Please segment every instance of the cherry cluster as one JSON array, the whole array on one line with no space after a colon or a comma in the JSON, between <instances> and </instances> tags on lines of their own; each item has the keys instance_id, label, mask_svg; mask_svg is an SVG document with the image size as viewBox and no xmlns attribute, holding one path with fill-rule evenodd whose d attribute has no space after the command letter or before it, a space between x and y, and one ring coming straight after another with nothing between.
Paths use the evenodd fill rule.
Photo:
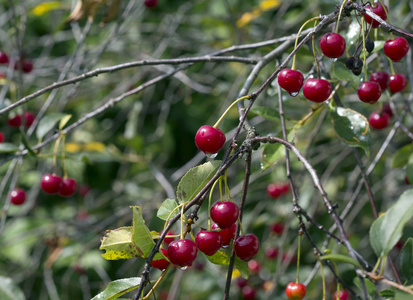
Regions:
<instances>
[{"instance_id":1,"label":"cherry cluster","mask_svg":"<svg viewBox=\"0 0 413 300\"><path fill-rule=\"evenodd\" d=\"M268 185L266 191L268 196L269 196L274 199L276 199L287 194L289 194L288 193L290 189L289 185L286 183L272 183Z\"/></svg>"},{"instance_id":2,"label":"cherry cluster","mask_svg":"<svg viewBox=\"0 0 413 300\"><path fill-rule=\"evenodd\" d=\"M13 63L14 67L14 70L18 70L20 67L21 65L21 69L23 73L31 73L33 69L33 62L24 58L22 58L17 62L15 62L9 59L9 56L4 52L0 51L0 64L4 64L8 65L12 63ZM3 73L0 77L4 78L5 77Z\"/></svg>"},{"instance_id":3,"label":"cherry cluster","mask_svg":"<svg viewBox=\"0 0 413 300\"><path fill-rule=\"evenodd\" d=\"M75 179L71 178L63 178L54 174L46 174L42 177L41 182L41 187L43 191L49 194L57 194L61 196L66 197L72 196L75 192L77 188L77 183Z\"/></svg>"}]
</instances>

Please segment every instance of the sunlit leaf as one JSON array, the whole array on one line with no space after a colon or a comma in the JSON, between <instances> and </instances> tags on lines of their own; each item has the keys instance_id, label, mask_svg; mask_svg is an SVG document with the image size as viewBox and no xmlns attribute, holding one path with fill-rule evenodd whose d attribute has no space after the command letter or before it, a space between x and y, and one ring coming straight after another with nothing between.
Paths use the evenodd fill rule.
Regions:
<instances>
[{"instance_id":1,"label":"sunlit leaf","mask_svg":"<svg viewBox=\"0 0 413 300\"><path fill-rule=\"evenodd\" d=\"M51 1L49 2L45 2L41 3L34 7L31 11L31 13L37 16L41 16L49 12L50 11L62 8L62 7L64 4L63 2L59 1Z\"/></svg>"},{"instance_id":2,"label":"sunlit leaf","mask_svg":"<svg viewBox=\"0 0 413 300\"><path fill-rule=\"evenodd\" d=\"M141 281L141 278L137 277L134 277L130 278L126 278L113 281L109 284L105 290L94 297L93 296L92 300L107 300L116 299L128 292L133 290L134 289L138 288L139 285Z\"/></svg>"},{"instance_id":3,"label":"sunlit leaf","mask_svg":"<svg viewBox=\"0 0 413 300\"><path fill-rule=\"evenodd\" d=\"M128 259L137 257L142 256L143 253L138 250L133 244L131 239L132 235L132 226L128 227L124 227L113 230L108 230L103 238L101 243L100 250L106 250L106 253L102 255L105 259L109 260Z\"/></svg>"},{"instance_id":4,"label":"sunlit leaf","mask_svg":"<svg viewBox=\"0 0 413 300\"><path fill-rule=\"evenodd\" d=\"M158 210L157 215L160 219L165 220L169 219L168 218L168 217L172 217L179 213L179 210L175 210L173 214L171 216L171 212L178 206L176 203L175 199L166 199Z\"/></svg>"},{"instance_id":5,"label":"sunlit leaf","mask_svg":"<svg viewBox=\"0 0 413 300\"><path fill-rule=\"evenodd\" d=\"M19 147L13 144L9 143L0 143L0 153L8 153L15 152L19 150Z\"/></svg>"},{"instance_id":6,"label":"sunlit leaf","mask_svg":"<svg viewBox=\"0 0 413 300\"><path fill-rule=\"evenodd\" d=\"M5 300L22 300L26 299L26 298L22 290L13 282L11 278L0 276L0 299Z\"/></svg>"},{"instance_id":7,"label":"sunlit leaf","mask_svg":"<svg viewBox=\"0 0 413 300\"><path fill-rule=\"evenodd\" d=\"M132 242L137 249L141 252L143 257L146 258L154 247L155 243L150 232L150 231L146 225L144 220L142 216L142 208L138 206L132 206L133 216L133 222L132 229L133 227L132 238Z\"/></svg>"},{"instance_id":8,"label":"sunlit leaf","mask_svg":"<svg viewBox=\"0 0 413 300\"><path fill-rule=\"evenodd\" d=\"M38 139L42 139L47 133L55 127L58 122L67 116L66 114L60 113L50 113L52 114L45 115L39 122L36 132L36 136Z\"/></svg>"},{"instance_id":9,"label":"sunlit leaf","mask_svg":"<svg viewBox=\"0 0 413 300\"><path fill-rule=\"evenodd\" d=\"M59 126L59 130L62 130L70 119L71 119L72 115L68 114L69 115L65 115L60 121Z\"/></svg>"}]
</instances>

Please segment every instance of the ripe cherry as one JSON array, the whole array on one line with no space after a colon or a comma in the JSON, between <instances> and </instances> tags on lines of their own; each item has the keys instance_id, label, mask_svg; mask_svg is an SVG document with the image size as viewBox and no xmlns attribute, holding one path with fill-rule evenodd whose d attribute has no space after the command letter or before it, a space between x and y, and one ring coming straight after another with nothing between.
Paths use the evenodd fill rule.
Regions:
<instances>
[{"instance_id":1,"label":"ripe cherry","mask_svg":"<svg viewBox=\"0 0 413 300\"><path fill-rule=\"evenodd\" d=\"M0 50L0 64L7 64L9 63L9 59L8 55L4 52L1 52Z\"/></svg>"},{"instance_id":2,"label":"ripe cherry","mask_svg":"<svg viewBox=\"0 0 413 300\"><path fill-rule=\"evenodd\" d=\"M276 248L270 247L265 250L265 256L270 259L273 259L277 257L278 255L278 248Z\"/></svg>"},{"instance_id":3,"label":"ripe cherry","mask_svg":"<svg viewBox=\"0 0 413 300\"><path fill-rule=\"evenodd\" d=\"M169 261L163 258L162 259L156 260L152 260L151 263L152 267L156 268L162 271L166 269L170 263ZM165 249L160 249L161 252L162 250L162 254L167 257L167 250Z\"/></svg>"},{"instance_id":4,"label":"ripe cherry","mask_svg":"<svg viewBox=\"0 0 413 300\"><path fill-rule=\"evenodd\" d=\"M376 72L371 74L370 79L371 82L376 82L379 84L382 91L383 92L388 87L389 83L389 75L385 72Z\"/></svg>"},{"instance_id":5,"label":"ripe cherry","mask_svg":"<svg viewBox=\"0 0 413 300\"><path fill-rule=\"evenodd\" d=\"M212 206L210 211L211 217L212 220L222 229L227 229L231 227L237 220L239 215L239 210L238 206L234 203L229 201L224 201L226 202L217 202Z\"/></svg>"},{"instance_id":6,"label":"ripe cherry","mask_svg":"<svg viewBox=\"0 0 413 300\"><path fill-rule=\"evenodd\" d=\"M26 60L22 60L22 69L23 73L30 73L33 69L33 65L32 61Z\"/></svg>"},{"instance_id":7,"label":"ripe cherry","mask_svg":"<svg viewBox=\"0 0 413 300\"><path fill-rule=\"evenodd\" d=\"M275 199L281 196L282 192L282 188L281 185L277 184L269 184L266 191L267 193L270 197Z\"/></svg>"},{"instance_id":8,"label":"ripe cherry","mask_svg":"<svg viewBox=\"0 0 413 300\"><path fill-rule=\"evenodd\" d=\"M332 91L332 88L330 83L326 80L322 79L310 78L305 83L303 89L303 93L306 99L318 103L323 102L328 99Z\"/></svg>"},{"instance_id":9,"label":"ripe cherry","mask_svg":"<svg viewBox=\"0 0 413 300\"><path fill-rule=\"evenodd\" d=\"M406 39L402 37L398 37L392 40L388 40L384 43L384 47L383 49L386 56L390 58L393 62L399 62L407 53L409 49L409 45Z\"/></svg>"},{"instance_id":10,"label":"ripe cherry","mask_svg":"<svg viewBox=\"0 0 413 300\"><path fill-rule=\"evenodd\" d=\"M145 6L149 8L153 8L157 6L158 4L158 0L145 0L144 3Z\"/></svg>"},{"instance_id":11,"label":"ripe cherry","mask_svg":"<svg viewBox=\"0 0 413 300\"><path fill-rule=\"evenodd\" d=\"M394 116L391 106L390 105L390 104L387 103L383 104L382 111L382 112L388 115L390 119L391 118Z\"/></svg>"},{"instance_id":12,"label":"ripe cherry","mask_svg":"<svg viewBox=\"0 0 413 300\"><path fill-rule=\"evenodd\" d=\"M247 285L248 286L243 287L241 291L243 299L246 300L252 300L256 299L256 290L254 288Z\"/></svg>"},{"instance_id":13,"label":"ripe cherry","mask_svg":"<svg viewBox=\"0 0 413 300\"><path fill-rule=\"evenodd\" d=\"M0 133L0 142L1 144L4 140L4 135L1 131Z\"/></svg>"},{"instance_id":14,"label":"ripe cherry","mask_svg":"<svg viewBox=\"0 0 413 300\"><path fill-rule=\"evenodd\" d=\"M362 82L358 87L357 92L358 96L361 101L366 103L373 104L377 102L381 95L381 90L380 85L376 82Z\"/></svg>"},{"instance_id":15,"label":"ripe cherry","mask_svg":"<svg viewBox=\"0 0 413 300\"><path fill-rule=\"evenodd\" d=\"M234 249L236 254L241 260L245 261L249 261L258 253L260 244L258 239L256 235L252 234L247 234L243 236L239 236L235 241L234 244Z\"/></svg>"},{"instance_id":16,"label":"ripe cherry","mask_svg":"<svg viewBox=\"0 0 413 300\"><path fill-rule=\"evenodd\" d=\"M10 194L11 199L11 203L15 205L21 205L25 202L26 198L26 194L25 190L24 190L20 188L15 188Z\"/></svg>"},{"instance_id":17,"label":"ripe cherry","mask_svg":"<svg viewBox=\"0 0 413 300\"><path fill-rule=\"evenodd\" d=\"M350 293L346 290L340 290L337 296L337 292L336 291L333 295L333 299L331 300L337 300L335 299L342 300L348 300L352 299L350 297Z\"/></svg>"},{"instance_id":18,"label":"ripe cherry","mask_svg":"<svg viewBox=\"0 0 413 300\"><path fill-rule=\"evenodd\" d=\"M288 299L293 300L301 300L305 297L306 293L306 286L303 284L292 282L290 282L287 286L285 291L288 298Z\"/></svg>"},{"instance_id":19,"label":"ripe cherry","mask_svg":"<svg viewBox=\"0 0 413 300\"><path fill-rule=\"evenodd\" d=\"M406 87L408 82L406 76L403 74L395 74L390 76L389 87L389 88L392 93L396 93L401 91Z\"/></svg>"},{"instance_id":20,"label":"ripe cherry","mask_svg":"<svg viewBox=\"0 0 413 300\"><path fill-rule=\"evenodd\" d=\"M386 20L387 18L386 13L382 5L377 1L374 7L371 7L371 5L366 5L365 8L366 10L370 10L371 11L380 17L381 19ZM367 23L372 24L373 29L374 28L378 28L380 25L380 23L372 18L366 14L364 14L365 20ZM385 7L388 12L387 7L387 6L385 6Z\"/></svg>"},{"instance_id":21,"label":"ripe cherry","mask_svg":"<svg viewBox=\"0 0 413 300\"><path fill-rule=\"evenodd\" d=\"M167 256L171 263L180 267L184 268L192 265L197 256L198 249L196 245L192 240L186 239L176 240L171 242L168 246L167 251Z\"/></svg>"},{"instance_id":22,"label":"ripe cherry","mask_svg":"<svg viewBox=\"0 0 413 300\"><path fill-rule=\"evenodd\" d=\"M61 189L63 185L63 179L59 176L58 176L51 174L47 174L42 177L41 182L41 187L44 192L51 194L57 194Z\"/></svg>"},{"instance_id":23,"label":"ripe cherry","mask_svg":"<svg viewBox=\"0 0 413 300\"><path fill-rule=\"evenodd\" d=\"M212 231L202 230L196 235L195 240L196 245L200 251L204 253L205 255L210 256L214 255L221 247L222 243L222 238L220 234L216 231Z\"/></svg>"},{"instance_id":24,"label":"ripe cherry","mask_svg":"<svg viewBox=\"0 0 413 300\"><path fill-rule=\"evenodd\" d=\"M195 136L195 143L198 148L206 154L214 154L218 152L223 146L226 140L225 135L220 129L212 127L213 126L204 125L200 127Z\"/></svg>"},{"instance_id":25,"label":"ripe cherry","mask_svg":"<svg viewBox=\"0 0 413 300\"><path fill-rule=\"evenodd\" d=\"M294 97L297 96L304 83L304 78L301 72L295 70L289 69L284 69L279 73L278 78L278 82L281 88L285 89L290 95Z\"/></svg>"},{"instance_id":26,"label":"ripe cherry","mask_svg":"<svg viewBox=\"0 0 413 300\"><path fill-rule=\"evenodd\" d=\"M244 287L248 284L248 280L243 278L244 277L240 277L238 278L236 283L238 287L242 289Z\"/></svg>"},{"instance_id":27,"label":"ripe cherry","mask_svg":"<svg viewBox=\"0 0 413 300\"><path fill-rule=\"evenodd\" d=\"M212 223L211 228L211 229L215 230L219 230L218 232L220 235L222 239L222 243L221 247L223 248L227 248L229 246L230 242L230 241L234 239L236 234L236 229L237 227L235 223L231 225L232 226L228 229L220 229L220 228L216 223Z\"/></svg>"},{"instance_id":28,"label":"ripe cherry","mask_svg":"<svg viewBox=\"0 0 413 300\"><path fill-rule=\"evenodd\" d=\"M166 237L164 239L164 247L167 247L171 242L175 240L175 237L172 236L177 234L172 230L169 230L167 233Z\"/></svg>"},{"instance_id":29,"label":"ripe cherry","mask_svg":"<svg viewBox=\"0 0 413 300\"><path fill-rule=\"evenodd\" d=\"M282 234L283 230L284 232L284 227L283 223L279 222L274 223L271 227L271 229L272 233L277 234Z\"/></svg>"},{"instance_id":30,"label":"ripe cherry","mask_svg":"<svg viewBox=\"0 0 413 300\"><path fill-rule=\"evenodd\" d=\"M28 128L32 125L35 119L35 117L34 113L33 113L29 111L28 111L24 113L25 125Z\"/></svg>"},{"instance_id":31,"label":"ripe cherry","mask_svg":"<svg viewBox=\"0 0 413 300\"><path fill-rule=\"evenodd\" d=\"M333 58L337 58L343 55L345 51L346 47L346 42L344 38L339 34L330 32L331 33L326 33L320 40L320 47L322 52L326 57Z\"/></svg>"},{"instance_id":32,"label":"ripe cherry","mask_svg":"<svg viewBox=\"0 0 413 300\"><path fill-rule=\"evenodd\" d=\"M58 193L61 196L67 197L71 196L75 193L77 186L77 181L71 178L64 178L62 181L62 186Z\"/></svg>"},{"instance_id":33,"label":"ripe cherry","mask_svg":"<svg viewBox=\"0 0 413 300\"><path fill-rule=\"evenodd\" d=\"M22 122L22 120L21 115L17 114L19 115L16 115L12 118L8 119L8 125L11 127L17 128L21 126Z\"/></svg>"},{"instance_id":34,"label":"ripe cherry","mask_svg":"<svg viewBox=\"0 0 413 300\"><path fill-rule=\"evenodd\" d=\"M380 114L376 112L374 112L370 114L369 119L369 123L372 128L380 130L381 129L383 129L387 127L389 122L389 117L388 115L384 113Z\"/></svg>"},{"instance_id":35,"label":"ripe cherry","mask_svg":"<svg viewBox=\"0 0 413 300\"><path fill-rule=\"evenodd\" d=\"M254 259L251 259L253 260L248 261L248 267L251 274L258 274L261 268L261 267L258 261Z\"/></svg>"}]
</instances>

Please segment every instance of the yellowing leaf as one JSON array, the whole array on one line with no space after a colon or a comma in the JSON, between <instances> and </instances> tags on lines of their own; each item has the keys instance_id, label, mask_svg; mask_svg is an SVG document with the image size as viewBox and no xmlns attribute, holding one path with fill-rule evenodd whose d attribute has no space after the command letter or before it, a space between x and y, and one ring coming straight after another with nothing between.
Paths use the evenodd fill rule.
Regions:
<instances>
[{"instance_id":1,"label":"yellowing leaf","mask_svg":"<svg viewBox=\"0 0 413 300\"><path fill-rule=\"evenodd\" d=\"M280 0L262 0L259 5L258 7L254 7L251 12L247 12L242 15L240 19L237 20L236 24L238 28L240 28L246 25L258 17L261 16L262 12L264 12L270 10L279 6L280 4Z\"/></svg>"},{"instance_id":2,"label":"yellowing leaf","mask_svg":"<svg viewBox=\"0 0 413 300\"><path fill-rule=\"evenodd\" d=\"M74 153L84 151L90 151L102 152L104 151L106 147L103 143L96 142L93 142L89 143L85 143L87 144L79 143L67 143L65 144L66 150L67 152Z\"/></svg>"},{"instance_id":3,"label":"yellowing leaf","mask_svg":"<svg viewBox=\"0 0 413 300\"><path fill-rule=\"evenodd\" d=\"M31 10L31 13L37 16L40 16L45 14L52 10L54 10L62 8L63 4L62 2L57 1L54 1L50 2L44 2L38 5Z\"/></svg>"},{"instance_id":4,"label":"yellowing leaf","mask_svg":"<svg viewBox=\"0 0 413 300\"><path fill-rule=\"evenodd\" d=\"M143 253L138 250L133 244L131 239L132 235L132 227L130 226L128 227L124 227L113 230L108 230L103 238L101 243L100 250L106 250L106 253L101 255L106 259L109 260L128 259L136 257L142 256Z\"/></svg>"},{"instance_id":5,"label":"yellowing leaf","mask_svg":"<svg viewBox=\"0 0 413 300\"><path fill-rule=\"evenodd\" d=\"M85 146L85 150L88 151L94 151L101 152L105 150L105 145L103 143L95 142L90 142L92 143L87 143Z\"/></svg>"},{"instance_id":6,"label":"yellowing leaf","mask_svg":"<svg viewBox=\"0 0 413 300\"><path fill-rule=\"evenodd\" d=\"M260 2L260 7L262 11L266 11L277 7L280 5L280 1L278 0L264 0Z\"/></svg>"}]
</instances>

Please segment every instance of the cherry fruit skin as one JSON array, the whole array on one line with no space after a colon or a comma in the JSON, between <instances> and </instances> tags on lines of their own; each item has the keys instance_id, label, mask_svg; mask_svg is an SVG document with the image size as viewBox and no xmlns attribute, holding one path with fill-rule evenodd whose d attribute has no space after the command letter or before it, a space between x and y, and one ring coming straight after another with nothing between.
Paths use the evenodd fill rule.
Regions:
<instances>
[{"instance_id":1,"label":"cherry fruit skin","mask_svg":"<svg viewBox=\"0 0 413 300\"><path fill-rule=\"evenodd\" d=\"M256 290L254 288L247 285L248 286L243 287L241 291L242 295L242 298L245 300L252 300L256 299Z\"/></svg>"},{"instance_id":2,"label":"cherry fruit skin","mask_svg":"<svg viewBox=\"0 0 413 300\"><path fill-rule=\"evenodd\" d=\"M279 222L275 223L271 226L271 229L272 233L276 234L280 234L284 231L284 227L283 223Z\"/></svg>"},{"instance_id":3,"label":"cherry fruit skin","mask_svg":"<svg viewBox=\"0 0 413 300\"><path fill-rule=\"evenodd\" d=\"M403 74L395 74L390 76L389 87L389 88L392 93L396 93L401 91L406 87L408 82L406 76Z\"/></svg>"},{"instance_id":4,"label":"cherry fruit skin","mask_svg":"<svg viewBox=\"0 0 413 300\"><path fill-rule=\"evenodd\" d=\"M387 18L386 12L385 11L382 5L378 2L376 2L374 7L371 7L371 5L366 5L365 8L366 10L370 10L371 11L380 17L381 19L386 20ZM373 29L374 28L378 28L380 25L380 23L372 18L366 14L364 14L365 19L367 23L372 24ZM387 7L385 7L387 11L388 11Z\"/></svg>"},{"instance_id":5,"label":"cherry fruit skin","mask_svg":"<svg viewBox=\"0 0 413 300\"><path fill-rule=\"evenodd\" d=\"M63 179L59 176L58 176L51 174L47 174L42 177L41 182L41 187L43 191L49 194L58 194L61 189L63 185Z\"/></svg>"},{"instance_id":6,"label":"cherry fruit skin","mask_svg":"<svg viewBox=\"0 0 413 300\"><path fill-rule=\"evenodd\" d=\"M195 240L196 245L200 251L204 253L205 255L210 256L214 255L221 247L222 243L222 238L218 231L210 231L202 230L196 235Z\"/></svg>"},{"instance_id":7,"label":"cherry fruit skin","mask_svg":"<svg viewBox=\"0 0 413 300\"><path fill-rule=\"evenodd\" d=\"M32 125L35 119L35 117L34 113L28 111L24 113L25 125L28 128Z\"/></svg>"},{"instance_id":8,"label":"cherry fruit skin","mask_svg":"<svg viewBox=\"0 0 413 300\"><path fill-rule=\"evenodd\" d=\"M336 292L333 294L333 298L331 299L336 300L336 299L343 300L348 300L352 299L350 297L350 293L346 290L340 290L337 298L337 292Z\"/></svg>"},{"instance_id":9,"label":"cherry fruit skin","mask_svg":"<svg viewBox=\"0 0 413 300\"><path fill-rule=\"evenodd\" d=\"M251 274L258 274L261 268L261 267L258 261L254 259L251 259L253 260L248 261L248 267Z\"/></svg>"},{"instance_id":10,"label":"cherry fruit skin","mask_svg":"<svg viewBox=\"0 0 413 300\"><path fill-rule=\"evenodd\" d=\"M402 37L398 37L392 40L388 40L384 43L384 47L383 49L386 56L390 58L393 62L399 62L407 53L409 49L409 45L406 39Z\"/></svg>"},{"instance_id":11,"label":"cherry fruit skin","mask_svg":"<svg viewBox=\"0 0 413 300\"><path fill-rule=\"evenodd\" d=\"M235 223L233 224L232 224L230 228L226 229L222 229L218 231L217 231L220 235L222 239L222 242L221 247L226 248L229 246L230 242L230 241L234 239L236 234L236 229L237 227ZM211 228L211 229L216 230L221 228L216 224L216 223L212 223Z\"/></svg>"},{"instance_id":12,"label":"cherry fruit skin","mask_svg":"<svg viewBox=\"0 0 413 300\"><path fill-rule=\"evenodd\" d=\"M71 178L64 178L62 181L62 186L58 193L61 196L67 197L72 196L75 192L77 188L77 181Z\"/></svg>"},{"instance_id":13,"label":"cherry fruit skin","mask_svg":"<svg viewBox=\"0 0 413 300\"><path fill-rule=\"evenodd\" d=\"M152 260L151 263L152 267L156 268L162 271L166 269L169 265L171 263L167 260L163 258L162 259L156 260ZM162 250L162 254L167 257L167 250L165 249L160 249L161 252Z\"/></svg>"},{"instance_id":14,"label":"cherry fruit skin","mask_svg":"<svg viewBox=\"0 0 413 300\"><path fill-rule=\"evenodd\" d=\"M144 3L145 6L149 8L153 8L157 6L158 4L158 0L145 0Z\"/></svg>"},{"instance_id":15,"label":"cherry fruit skin","mask_svg":"<svg viewBox=\"0 0 413 300\"><path fill-rule=\"evenodd\" d=\"M172 236L177 234L172 230L169 230L167 233L166 237L164 238L164 245L167 246L173 241L176 239L173 237L167 237L168 236Z\"/></svg>"},{"instance_id":16,"label":"cherry fruit skin","mask_svg":"<svg viewBox=\"0 0 413 300\"><path fill-rule=\"evenodd\" d=\"M383 103L382 112L388 115L390 119L391 118L394 116L394 115L391 107L389 103L385 103L384 105Z\"/></svg>"},{"instance_id":17,"label":"cherry fruit skin","mask_svg":"<svg viewBox=\"0 0 413 300\"><path fill-rule=\"evenodd\" d=\"M1 52L0 50L0 64L7 64L9 63L9 59L8 55L4 52Z\"/></svg>"},{"instance_id":18,"label":"cherry fruit skin","mask_svg":"<svg viewBox=\"0 0 413 300\"><path fill-rule=\"evenodd\" d=\"M292 282L290 282L287 286L285 291L288 298L288 299L293 300L301 300L305 297L306 293L306 286L303 284Z\"/></svg>"},{"instance_id":19,"label":"cherry fruit skin","mask_svg":"<svg viewBox=\"0 0 413 300\"><path fill-rule=\"evenodd\" d=\"M229 201L224 201L226 202L217 202L212 206L210 211L211 217L212 220L222 229L227 229L231 227L237 221L239 214L239 210L238 206L234 203Z\"/></svg>"},{"instance_id":20,"label":"cherry fruit skin","mask_svg":"<svg viewBox=\"0 0 413 300\"><path fill-rule=\"evenodd\" d=\"M301 72L295 70L289 69L283 69L278 76L278 82L281 88L285 89L290 95L294 97L297 96L302 87L304 82L304 78Z\"/></svg>"},{"instance_id":21,"label":"cherry fruit skin","mask_svg":"<svg viewBox=\"0 0 413 300\"><path fill-rule=\"evenodd\" d=\"M22 69L23 73L31 73L33 69L33 63L31 61L27 60L22 60Z\"/></svg>"},{"instance_id":22,"label":"cherry fruit skin","mask_svg":"<svg viewBox=\"0 0 413 300\"><path fill-rule=\"evenodd\" d=\"M383 92L389 85L389 75L385 72L376 72L371 74L370 79L371 82L376 82L379 84L382 91Z\"/></svg>"},{"instance_id":23,"label":"cherry fruit skin","mask_svg":"<svg viewBox=\"0 0 413 300\"><path fill-rule=\"evenodd\" d=\"M326 101L330 95L332 91L332 88L330 83L326 80L322 79L310 78L305 83L303 89L303 93L306 99L318 103Z\"/></svg>"},{"instance_id":24,"label":"cherry fruit skin","mask_svg":"<svg viewBox=\"0 0 413 300\"><path fill-rule=\"evenodd\" d=\"M278 249L276 248L274 248L270 247L272 248L267 248L265 251L265 256L269 259L273 259L278 257Z\"/></svg>"},{"instance_id":25,"label":"cherry fruit skin","mask_svg":"<svg viewBox=\"0 0 413 300\"><path fill-rule=\"evenodd\" d=\"M11 203L15 205L21 205L25 202L26 198L26 194L25 190L24 190L20 188L16 188L10 193L11 199Z\"/></svg>"},{"instance_id":26,"label":"cherry fruit skin","mask_svg":"<svg viewBox=\"0 0 413 300\"><path fill-rule=\"evenodd\" d=\"M172 264L176 265L180 267L190 267L195 260L197 256L198 249L196 245L192 240L186 239L181 239L177 240L171 242L168 246L167 251L167 256Z\"/></svg>"},{"instance_id":27,"label":"cherry fruit skin","mask_svg":"<svg viewBox=\"0 0 413 300\"><path fill-rule=\"evenodd\" d=\"M235 240L234 245L234 249L236 254L241 260L246 261L250 261L258 252L260 247L259 240L256 235L252 234L247 234L243 236L240 236Z\"/></svg>"},{"instance_id":28,"label":"cherry fruit skin","mask_svg":"<svg viewBox=\"0 0 413 300\"><path fill-rule=\"evenodd\" d=\"M380 130L381 129L383 129L387 127L389 122L389 117L386 113L380 114L376 112L374 112L370 114L369 119L369 123L372 128Z\"/></svg>"},{"instance_id":29,"label":"cherry fruit skin","mask_svg":"<svg viewBox=\"0 0 413 300\"><path fill-rule=\"evenodd\" d=\"M363 102L367 103L372 104L376 103L379 99L381 95L381 90L380 85L376 82L363 82L358 86L357 93L359 99Z\"/></svg>"},{"instance_id":30,"label":"cherry fruit skin","mask_svg":"<svg viewBox=\"0 0 413 300\"><path fill-rule=\"evenodd\" d=\"M20 127L22 123L22 119L21 115L16 115L12 118L8 119L8 125L11 127L16 128Z\"/></svg>"},{"instance_id":31,"label":"cherry fruit skin","mask_svg":"<svg viewBox=\"0 0 413 300\"><path fill-rule=\"evenodd\" d=\"M0 133L0 142L1 144L4 140L4 135L1 131Z\"/></svg>"},{"instance_id":32,"label":"cherry fruit skin","mask_svg":"<svg viewBox=\"0 0 413 300\"><path fill-rule=\"evenodd\" d=\"M195 143L199 150L203 151L206 154L214 154L218 152L223 146L226 140L225 135L220 129L208 125L204 125L200 127L195 136Z\"/></svg>"},{"instance_id":33,"label":"cherry fruit skin","mask_svg":"<svg viewBox=\"0 0 413 300\"><path fill-rule=\"evenodd\" d=\"M326 33L320 40L320 47L322 52L326 57L333 58L337 58L343 55L345 51L346 47L346 42L344 38L339 34L330 32L331 33Z\"/></svg>"}]
</instances>

